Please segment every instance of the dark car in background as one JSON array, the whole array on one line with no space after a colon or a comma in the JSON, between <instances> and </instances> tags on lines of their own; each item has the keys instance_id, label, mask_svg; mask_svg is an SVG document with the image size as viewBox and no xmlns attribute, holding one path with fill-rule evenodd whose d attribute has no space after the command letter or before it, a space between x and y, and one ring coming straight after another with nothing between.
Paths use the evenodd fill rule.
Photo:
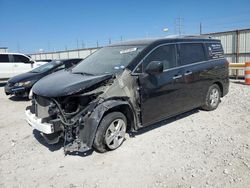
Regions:
<instances>
[{"instance_id":1,"label":"dark car in background","mask_svg":"<svg viewBox=\"0 0 250 188\"><path fill-rule=\"evenodd\" d=\"M32 87L32 105L25 110L28 123L35 129L41 132L46 141L50 144L58 143L60 139L64 139L64 152L87 151L93 147L100 152L116 149L124 142L126 130L136 131L139 129L198 107L210 111L216 109L220 102L221 97L225 96L229 89L228 62L224 57L223 49L220 41L215 39L195 37L180 37L176 38L150 39L144 40L123 42L102 48L68 71L61 71L43 78Z\"/></svg>"},{"instance_id":2,"label":"dark car in background","mask_svg":"<svg viewBox=\"0 0 250 188\"><path fill-rule=\"evenodd\" d=\"M5 87L5 91L6 95L13 95L27 97L29 94L30 90L35 83L42 78L50 74L58 71L63 69L67 69L80 62L83 59L77 58L79 59L77 59L55 60L51 61L36 68L26 73L21 74L13 77L7 81L7 83Z\"/></svg>"}]
</instances>

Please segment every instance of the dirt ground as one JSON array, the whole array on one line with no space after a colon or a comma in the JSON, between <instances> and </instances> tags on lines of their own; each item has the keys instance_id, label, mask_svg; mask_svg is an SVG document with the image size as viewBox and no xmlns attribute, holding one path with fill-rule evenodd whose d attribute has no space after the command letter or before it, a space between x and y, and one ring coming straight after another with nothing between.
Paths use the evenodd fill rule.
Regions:
<instances>
[{"instance_id":1,"label":"dirt ground","mask_svg":"<svg viewBox=\"0 0 250 188\"><path fill-rule=\"evenodd\" d=\"M0 187L67 187L71 188L78 187L127 187L196 187L250 187L250 87L234 81L230 86L230 92L222 101L217 110L210 112L195 110L142 130L132 137L127 136L126 140L118 150L102 154L94 151L85 156L77 155L70 155L64 156L61 145L51 146L46 145L41 136L26 123L24 112L25 108L31 102L5 96L2 84L0 88L0 161Z\"/></svg>"}]
</instances>

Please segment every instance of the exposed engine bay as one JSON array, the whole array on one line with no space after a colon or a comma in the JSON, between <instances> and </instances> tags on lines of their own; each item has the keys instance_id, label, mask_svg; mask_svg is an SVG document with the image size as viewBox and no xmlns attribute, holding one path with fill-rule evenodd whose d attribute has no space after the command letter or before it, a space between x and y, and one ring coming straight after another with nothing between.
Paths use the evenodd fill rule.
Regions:
<instances>
[{"instance_id":1,"label":"exposed engine bay","mask_svg":"<svg viewBox=\"0 0 250 188\"><path fill-rule=\"evenodd\" d=\"M84 89L80 89L76 92L72 93L72 89L64 96L55 97L39 95L39 91L34 88L32 100L32 105L29 109L31 114L35 114L36 118L41 119L41 123L46 123L50 124L52 128L50 133L41 132L46 141L50 144L58 143L60 139L64 140L64 153L77 151L84 152L91 149L92 145L98 125L105 113L118 108L127 116L129 125L132 130L137 130L140 125L140 105L138 84L136 75L132 77L129 70L124 70L121 74L109 77Z\"/></svg>"}]
</instances>

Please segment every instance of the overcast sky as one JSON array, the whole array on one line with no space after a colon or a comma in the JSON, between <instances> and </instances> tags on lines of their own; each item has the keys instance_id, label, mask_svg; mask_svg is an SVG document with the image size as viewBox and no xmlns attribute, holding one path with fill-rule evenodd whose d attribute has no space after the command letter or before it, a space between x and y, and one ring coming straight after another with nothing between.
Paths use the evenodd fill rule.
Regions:
<instances>
[{"instance_id":1,"label":"overcast sky","mask_svg":"<svg viewBox=\"0 0 250 188\"><path fill-rule=\"evenodd\" d=\"M162 37L166 35L178 34L179 30L179 25L181 25L180 33L187 34L199 34L200 28L200 23L202 23L202 29L203 33L215 32L235 29L240 28L250 28L250 0L226 0L222 1L216 0L197 1L193 0L161 0L151 0L131 1L127 0L121 1L117 0L111 1L94 0L90 1L76 0L0 0L0 46L8 47L10 51L19 51L27 53L36 52L40 49L46 51L70 49L74 49L77 47L95 47L98 39L99 45L107 45L110 37L112 43L117 41L149 37ZM166 33L162 32L164 27L170 30ZM178 21L181 17L181 23Z\"/></svg>"}]
</instances>

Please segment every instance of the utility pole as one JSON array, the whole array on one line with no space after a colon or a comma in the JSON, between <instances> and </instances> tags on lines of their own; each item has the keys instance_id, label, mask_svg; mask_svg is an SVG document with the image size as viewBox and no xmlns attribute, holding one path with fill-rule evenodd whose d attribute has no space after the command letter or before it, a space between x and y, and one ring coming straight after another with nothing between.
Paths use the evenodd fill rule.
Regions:
<instances>
[{"instance_id":1,"label":"utility pole","mask_svg":"<svg viewBox=\"0 0 250 188\"><path fill-rule=\"evenodd\" d=\"M175 23L175 33L179 33L177 34L180 35L184 34L184 23L183 25L184 21L184 18L183 18L179 16L180 17L176 18Z\"/></svg>"},{"instance_id":2,"label":"utility pole","mask_svg":"<svg viewBox=\"0 0 250 188\"><path fill-rule=\"evenodd\" d=\"M111 44L111 38L109 38L109 44Z\"/></svg>"},{"instance_id":3,"label":"utility pole","mask_svg":"<svg viewBox=\"0 0 250 188\"><path fill-rule=\"evenodd\" d=\"M121 35L120 37L120 41L123 41L123 37Z\"/></svg>"},{"instance_id":4,"label":"utility pole","mask_svg":"<svg viewBox=\"0 0 250 188\"><path fill-rule=\"evenodd\" d=\"M202 35L202 23L200 21L200 35Z\"/></svg>"},{"instance_id":5,"label":"utility pole","mask_svg":"<svg viewBox=\"0 0 250 188\"><path fill-rule=\"evenodd\" d=\"M79 43L78 38L76 42L77 42L77 50L79 47Z\"/></svg>"},{"instance_id":6,"label":"utility pole","mask_svg":"<svg viewBox=\"0 0 250 188\"><path fill-rule=\"evenodd\" d=\"M99 43L97 39L96 46L97 44L97 49L99 47Z\"/></svg>"}]
</instances>

